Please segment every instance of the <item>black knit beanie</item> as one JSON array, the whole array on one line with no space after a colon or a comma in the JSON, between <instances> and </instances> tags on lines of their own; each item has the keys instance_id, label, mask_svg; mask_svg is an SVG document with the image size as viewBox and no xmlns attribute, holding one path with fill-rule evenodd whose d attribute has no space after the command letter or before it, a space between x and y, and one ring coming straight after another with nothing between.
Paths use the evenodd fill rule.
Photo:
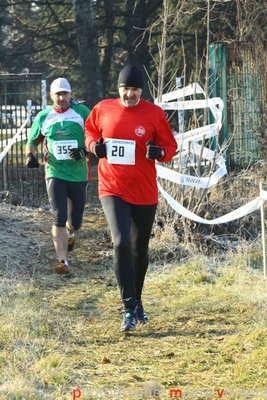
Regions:
<instances>
[{"instance_id":1,"label":"black knit beanie","mask_svg":"<svg viewBox=\"0 0 267 400\"><path fill-rule=\"evenodd\" d=\"M134 87L143 89L144 84L143 77L142 73L140 69L134 66L125 66L120 72L118 80L118 87Z\"/></svg>"}]
</instances>

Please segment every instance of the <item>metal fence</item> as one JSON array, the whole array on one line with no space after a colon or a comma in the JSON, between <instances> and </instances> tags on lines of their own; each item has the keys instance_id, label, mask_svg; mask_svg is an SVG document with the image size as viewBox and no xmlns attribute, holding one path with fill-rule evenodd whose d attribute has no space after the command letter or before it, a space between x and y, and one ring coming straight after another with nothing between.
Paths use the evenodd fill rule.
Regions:
<instances>
[{"instance_id":1,"label":"metal fence","mask_svg":"<svg viewBox=\"0 0 267 400\"><path fill-rule=\"evenodd\" d=\"M35 115L42 109L46 107L46 83L41 74L29 74L0 74L0 154L2 155L0 159L0 201L7 201L13 204L30 204L39 205L43 200L46 201L46 194L44 178L44 171L42 166L38 169L30 170L26 168L25 161L25 144L27 140L29 130ZM38 157L40 164L43 160L43 148L40 146Z\"/></svg>"},{"instance_id":2,"label":"metal fence","mask_svg":"<svg viewBox=\"0 0 267 400\"><path fill-rule=\"evenodd\" d=\"M267 130L266 117L267 57L267 47L265 42L259 43L240 42L224 43L221 42L210 45L210 50L211 86L213 90L213 95L221 97L224 101L225 107L223 113L223 125L220 138L220 143L227 142L228 144L227 162L229 169L242 169L262 158L259 139L264 138Z\"/></svg>"}]
</instances>

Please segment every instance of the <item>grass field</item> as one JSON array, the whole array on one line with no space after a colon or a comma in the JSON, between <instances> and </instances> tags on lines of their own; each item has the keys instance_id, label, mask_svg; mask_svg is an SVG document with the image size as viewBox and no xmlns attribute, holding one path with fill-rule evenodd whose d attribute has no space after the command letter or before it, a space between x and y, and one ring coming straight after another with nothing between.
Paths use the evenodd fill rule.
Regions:
<instances>
[{"instance_id":1,"label":"grass field","mask_svg":"<svg viewBox=\"0 0 267 400\"><path fill-rule=\"evenodd\" d=\"M93 269L87 278L83 276L70 279L63 279L52 274L44 276L37 274L29 278L3 278L1 282L0 381L0 399L35 399L126 399L156 398L163 399L173 398L202 399L262 399L267 397L267 336L266 285L261 268L252 268L249 264L250 253L244 252L226 255L224 263L212 258L196 257L179 264L157 266L151 265L146 282L143 299L150 322L144 326L139 326L132 334L122 334L119 330L122 317L118 290L111 268Z\"/></svg>"},{"instance_id":2,"label":"grass field","mask_svg":"<svg viewBox=\"0 0 267 400\"><path fill-rule=\"evenodd\" d=\"M267 398L267 285L263 275L261 237L249 243L240 240L235 250L227 249L222 252L208 256L198 253L193 241L187 245L190 251L184 252L172 230L165 229L159 236L155 233L150 243L150 264L144 288L143 302L150 321L129 334L121 333L122 307L113 269L113 254L108 227L95 190L97 182L93 180L89 189L89 203L86 208L83 228L77 235L77 249L70 255L70 266L73 274L70 280L54 274L55 255L51 237L52 218L48 208L33 209L0 203L0 302L1 306L0 323L0 400L74 400L119 399L128 400L156 398L164 400L172 398L191 399L250 399L261 400ZM245 223L258 224L258 219L253 217Z\"/></svg>"}]
</instances>

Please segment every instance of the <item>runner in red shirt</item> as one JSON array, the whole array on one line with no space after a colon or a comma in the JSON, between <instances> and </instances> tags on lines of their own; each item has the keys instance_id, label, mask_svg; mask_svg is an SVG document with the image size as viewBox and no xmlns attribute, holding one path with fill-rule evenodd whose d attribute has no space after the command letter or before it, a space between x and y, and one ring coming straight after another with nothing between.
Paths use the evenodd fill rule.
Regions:
<instances>
[{"instance_id":1,"label":"runner in red shirt","mask_svg":"<svg viewBox=\"0 0 267 400\"><path fill-rule=\"evenodd\" d=\"M85 144L99 159L98 169L99 187L99 197L111 231L114 243L114 265L116 278L119 286L125 311L120 331L127 331L135 329L136 322L146 323L148 319L143 308L141 297L144 281L148 266L148 246L158 201L155 160L162 162L171 161L177 150L177 144L163 110L158 106L141 99L143 84L142 72L136 66L127 66L121 70L118 81L119 98L99 102L93 109L85 123Z\"/></svg>"}]
</instances>

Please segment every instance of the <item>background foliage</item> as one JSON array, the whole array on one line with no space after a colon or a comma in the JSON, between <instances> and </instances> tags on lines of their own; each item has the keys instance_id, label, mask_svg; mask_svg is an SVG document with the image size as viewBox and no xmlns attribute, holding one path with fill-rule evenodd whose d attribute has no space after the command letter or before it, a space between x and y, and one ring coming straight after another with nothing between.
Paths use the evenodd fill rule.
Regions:
<instances>
[{"instance_id":1,"label":"background foliage","mask_svg":"<svg viewBox=\"0 0 267 400\"><path fill-rule=\"evenodd\" d=\"M78 0L68 1L54 0L20 1L0 0L0 48L1 72L18 73L22 71L41 72L49 84L54 78L65 75L72 83L76 95L85 99L90 108L103 97L113 97L117 95L116 83L119 70L127 63L135 64L142 68L147 75L147 82L144 92L144 98L151 99L157 95L158 83L162 78L165 91L176 75L185 75L186 83L196 76L202 81L204 75L205 56L208 32L210 41L248 40L257 42L266 38L266 2L262 0L254 0L249 2L245 0L137 0ZM165 39L165 48L161 47Z\"/></svg>"}]
</instances>

